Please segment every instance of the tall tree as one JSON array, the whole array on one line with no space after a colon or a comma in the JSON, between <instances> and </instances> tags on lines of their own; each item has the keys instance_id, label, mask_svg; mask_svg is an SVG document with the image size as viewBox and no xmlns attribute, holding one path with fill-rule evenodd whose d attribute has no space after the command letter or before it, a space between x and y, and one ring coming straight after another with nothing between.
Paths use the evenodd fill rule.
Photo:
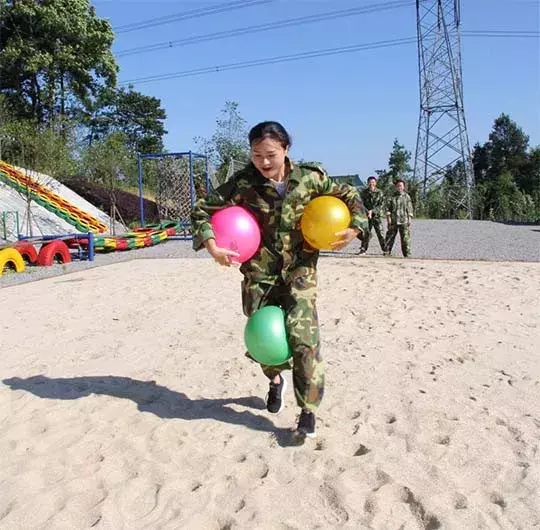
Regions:
<instances>
[{"instance_id":1,"label":"tall tree","mask_svg":"<svg viewBox=\"0 0 540 530\"><path fill-rule=\"evenodd\" d=\"M43 186L55 190L56 184L52 176L61 181L72 174L76 167L76 162L74 158L74 138L73 129L69 123L65 124L41 125L36 125L27 120L14 120L9 117L0 121L0 158L17 167L21 168L24 173L34 181ZM32 206L35 199L31 187L28 185L24 188L17 191L23 197L26 203L26 211L24 215L23 232L33 236L33 220Z\"/></svg>"},{"instance_id":2,"label":"tall tree","mask_svg":"<svg viewBox=\"0 0 540 530\"><path fill-rule=\"evenodd\" d=\"M228 100L221 111L220 116L216 121L216 130L210 139L198 137L194 139L195 143L202 152L202 154L206 154L211 165L216 171L216 180L220 183L225 182L231 160L238 161L244 163L249 160L249 151L247 122L241 115L239 111L239 103Z\"/></svg>"},{"instance_id":3,"label":"tall tree","mask_svg":"<svg viewBox=\"0 0 540 530\"><path fill-rule=\"evenodd\" d=\"M519 126L504 113L494 120L493 127L487 142L482 145L476 143L473 153L473 164L476 187L475 193L477 214L479 218L490 218L496 220L521 220L535 217L535 201L540 201L540 171L538 155L538 147L529 151L529 138ZM537 203L536 210L540 207Z\"/></svg>"},{"instance_id":4,"label":"tall tree","mask_svg":"<svg viewBox=\"0 0 540 530\"><path fill-rule=\"evenodd\" d=\"M89 0L49 0L45 1L25 0L10 1L4 0L0 3L0 93L4 94L15 116L21 118L33 118L39 123L52 122L56 116L70 114L78 105L87 106L101 86L115 86L118 67L111 51L114 35L108 21L98 18Z\"/></svg>"},{"instance_id":5,"label":"tall tree","mask_svg":"<svg viewBox=\"0 0 540 530\"><path fill-rule=\"evenodd\" d=\"M21 167L50 175L59 180L69 177L76 170L75 151L75 131L71 123L62 124L56 123L52 125L36 125L27 120L11 120L0 122L1 159Z\"/></svg>"},{"instance_id":6,"label":"tall tree","mask_svg":"<svg viewBox=\"0 0 540 530\"><path fill-rule=\"evenodd\" d=\"M382 169L374 170L378 180L378 187L388 196L394 192L394 184L399 179L403 179L407 184L407 191L411 196L415 207L418 200L419 188L418 184L411 178L412 170L410 166L411 153L396 139L394 140L388 161L388 169Z\"/></svg>"},{"instance_id":7,"label":"tall tree","mask_svg":"<svg viewBox=\"0 0 540 530\"><path fill-rule=\"evenodd\" d=\"M510 172L515 177L519 178L519 174L528 161L528 152L529 138L518 125L505 114L501 114L495 121L489 139L487 146L490 162L490 169L492 176L501 174L506 171Z\"/></svg>"},{"instance_id":8,"label":"tall tree","mask_svg":"<svg viewBox=\"0 0 540 530\"><path fill-rule=\"evenodd\" d=\"M536 146L530 150L528 164L523 169L518 179L518 183L523 191L534 196L538 196L539 202L539 209L540 207L540 146Z\"/></svg>"},{"instance_id":9,"label":"tall tree","mask_svg":"<svg viewBox=\"0 0 540 530\"><path fill-rule=\"evenodd\" d=\"M103 89L95 101L91 112L85 114L84 118L88 131L87 137L90 145L94 140L100 140L115 132L124 133L129 151L144 153L159 152L163 151L163 137L167 132L164 127L164 121L166 117L166 112L161 106L161 101L157 98L145 95L136 91L130 86L127 90L123 88L119 89Z\"/></svg>"},{"instance_id":10,"label":"tall tree","mask_svg":"<svg viewBox=\"0 0 540 530\"><path fill-rule=\"evenodd\" d=\"M81 168L88 179L93 182L102 184L114 189L125 177L125 175L131 173L134 161L127 147L127 140L124 134L120 132L114 132L101 140L97 141L84 152L81 162Z\"/></svg>"},{"instance_id":11,"label":"tall tree","mask_svg":"<svg viewBox=\"0 0 540 530\"><path fill-rule=\"evenodd\" d=\"M398 142L397 137L393 143L392 149L389 156L388 163L388 169L380 169L375 171L378 181L378 187L386 193L391 192L395 183L398 179L402 179L409 183L412 170L409 163L411 157L411 153L405 149L403 145Z\"/></svg>"},{"instance_id":12,"label":"tall tree","mask_svg":"<svg viewBox=\"0 0 540 530\"><path fill-rule=\"evenodd\" d=\"M411 152L405 149L404 145L400 144L397 139L394 139L393 146L389 158L389 174L393 185L398 179L406 180L410 178L412 170L411 165L410 167Z\"/></svg>"}]
</instances>

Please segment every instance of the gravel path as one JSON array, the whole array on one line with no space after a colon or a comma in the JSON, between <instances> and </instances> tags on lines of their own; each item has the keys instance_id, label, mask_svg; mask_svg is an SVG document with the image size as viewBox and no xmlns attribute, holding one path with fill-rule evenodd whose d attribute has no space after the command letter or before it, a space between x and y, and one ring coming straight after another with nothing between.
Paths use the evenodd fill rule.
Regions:
<instances>
[{"instance_id":1,"label":"gravel path","mask_svg":"<svg viewBox=\"0 0 540 530\"><path fill-rule=\"evenodd\" d=\"M413 225L412 240L413 258L436 259L454 259L500 261L519 261L540 262L540 225L511 225L495 223L487 221L427 220L416 220ZM73 262L69 264L49 267L28 267L24 273L5 273L0 279L0 288L86 269L118 262L136 259L175 258L207 258L208 254L204 251L195 253L192 249L191 242L173 240L151 247L129 251L106 254L97 254L94 262ZM357 256L360 243L356 240L341 253L322 252L322 260L326 256L350 258ZM366 257L382 256L374 231ZM401 258L399 235L393 250L393 258ZM365 256L358 256L359 261Z\"/></svg>"}]
</instances>

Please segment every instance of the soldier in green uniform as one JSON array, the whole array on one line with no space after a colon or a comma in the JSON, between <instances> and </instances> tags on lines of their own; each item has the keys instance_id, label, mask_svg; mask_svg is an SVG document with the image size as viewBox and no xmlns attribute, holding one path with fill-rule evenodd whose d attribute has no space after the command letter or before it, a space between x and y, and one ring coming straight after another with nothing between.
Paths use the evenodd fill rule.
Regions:
<instances>
[{"instance_id":1,"label":"soldier in green uniform","mask_svg":"<svg viewBox=\"0 0 540 530\"><path fill-rule=\"evenodd\" d=\"M389 199L387 203L387 231L385 243L385 255L390 255L392 250L393 245L398 232L400 236L402 253L404 257L409 257L411 253L410 232L411 221L413 217L413 208L411 199L409 195L405 190L405 182L400 179L395 184L395 192Z\"/></svg>"},{"instance_id":2,"label":"soldier in green uniform","mask_svg":"<svg viewBox=\"0 0 540 530\"><path fill-rule=\"evenodd\" d=\"M384 213L385 202L384 198L384 194L382 190L376 187L377 181L375 176L368 177L368 187L361 192L361 197L364 207L367 211L368 225L368 237L363 238L359 254L365 254L367 251L373 228L376 234L382 251L385 252L385 238L383 232L383 225L381 217Z\"/></svg>"},{"instance_id":3,"label":"soldier in green uniform","mask_svg":"<svg viewBox=\"0 0 540 530\"><path fill-rule=\"evenodd\" d=\"M286 130L278 122L261 122L248 133L252 159L247 167L239 171L212 193L196 202L191 213L194 251L204 247L219 264L230 267L235 252L217 246L210 221L213 212L232 205L240 205L248 209L256 218L261 229L261 245L257 253L239 267L243 277L241 288L243 312L248 317L261 307L268 305L279 305L285 311L288 340L293 353L291 361L279 366L261 366L263 372L270 381L266 402L267 410L273 414L282 411L286 381L280 373L291 368L296 401L301 410L296 432L302 436L315 437L315 413L321 402L324 392L324 371L320 350L320 341L316 302L317 273L316 269L319 253L304 240L299 226L304 206L319 195L333 195L346 203L351 213L351 226L338 234L339 241L334 244L334 250L341 250L363 231L368 229L358 191L347 185L339 186L331 180L324 169L315 165L295 165L288 156L291 140Z\"/></svg>"}]
</instances>

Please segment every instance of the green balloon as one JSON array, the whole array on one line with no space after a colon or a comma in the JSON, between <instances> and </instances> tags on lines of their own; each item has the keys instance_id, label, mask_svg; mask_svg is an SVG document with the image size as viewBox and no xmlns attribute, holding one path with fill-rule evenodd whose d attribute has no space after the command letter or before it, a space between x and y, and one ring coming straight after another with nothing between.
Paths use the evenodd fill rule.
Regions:
<instances>
[{"instance_id":1,"label":"green balloon","mask_svg":"<svg viewBox=\"0 0 540 530\"><path fill-rule=\"evenodd\" d=\"M246 347L250 355L258 362L265 365L279 365L285 362L291 357L292 353L288 344L285 323L285 314L281 308L277 306L265 306L256 311L247 321L244 333L244 339Z\"/></svg>"}]
</instances>

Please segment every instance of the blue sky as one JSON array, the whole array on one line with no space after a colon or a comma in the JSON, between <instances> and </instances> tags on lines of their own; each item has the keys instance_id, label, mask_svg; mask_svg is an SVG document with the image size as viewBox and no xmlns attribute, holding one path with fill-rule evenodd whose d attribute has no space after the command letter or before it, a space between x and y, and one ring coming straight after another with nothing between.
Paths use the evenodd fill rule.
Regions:
<instances>
[{"instance_id":1,"label":"blue sky","mask_svg":"<svg viewBox=\"0 0 540 530\"><path fill-rule=\"evenodd\" d=\"M321 161L331 174L359 173L362 178L385 166L395 137L414 155L419 107L417 52L415 43L396 47L364 51L146 83L133 83L136 90L160 98L167 113L165 146L170 151L195 150L193 138L197 136L210 137L214 132L216 119L226 100L237 101L249 126L266 119L281 121L293 137L292 157ZM413 2L407 7L236 37L117 58L120 67L119 82L145 77L225 64L404 37L416 36L416 12ZM462 44L465 107L470 143L486 141L494 119L502 112L508 113L530 136L531 144L540 144L540 41L536 38L491 38L463 37ZM171 23L137 31L117 33L113 51L117 52L131 48L290 18L372 4L377 0L270 0L263 4L205 17ZM462 30L540 30L540 2L525 0L461 0ZM125 25L214 5L229 4L231 0L193 1L94 0L98 16L108 19L115 28Z\"/></svg>"}]
</instances>

